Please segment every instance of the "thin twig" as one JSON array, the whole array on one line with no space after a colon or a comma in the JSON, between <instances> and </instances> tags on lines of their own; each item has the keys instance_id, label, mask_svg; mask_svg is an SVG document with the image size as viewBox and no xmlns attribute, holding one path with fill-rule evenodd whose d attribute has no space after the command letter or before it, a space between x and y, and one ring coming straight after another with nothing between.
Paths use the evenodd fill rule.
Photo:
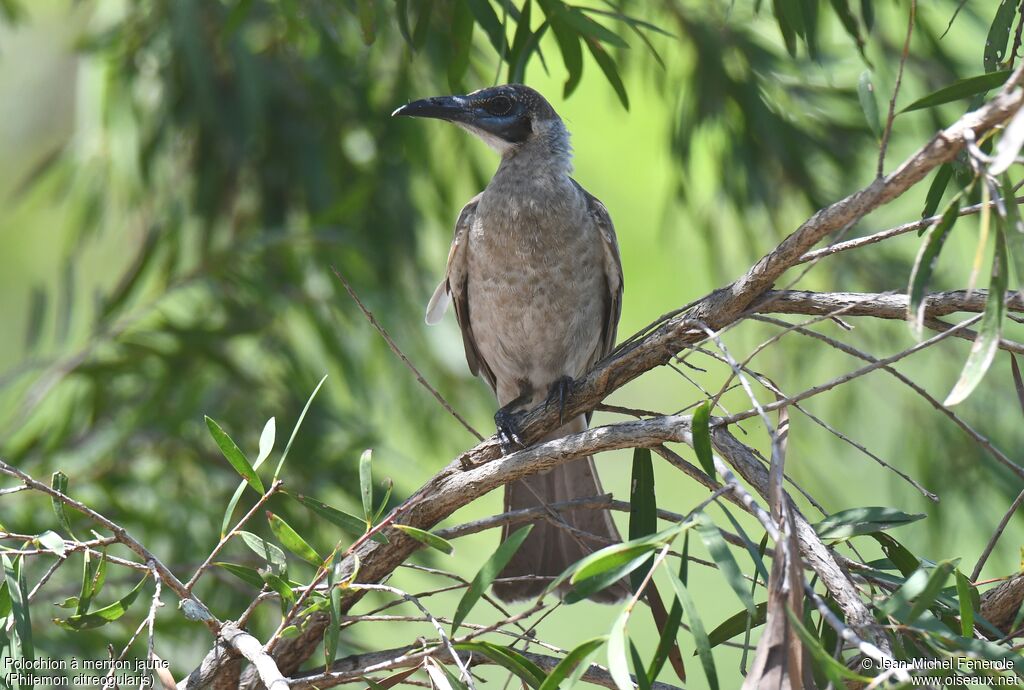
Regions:
<instances>
[{"instance_id":1,"label":"thin twig","mask_svg":"<svg viewBox=\"0 0 1024 690\"><path fill-rule=\"evenodd\" d=\"M374 315L361 300L349 283L333 265L332 270L350 296L356 303L369 322L382 337L393 352L413 374L417 381L430 392L437 402L479 441L483 441L484 437L472 427L424 377L394 341L386 330L378 321Z\"/></svg>"},{"instance_id":2,"label":"thin twig","mask_svg":"<svg viewBox=\"0 0 1024 690\"><path fill-rule=\"evenodd\" d=\"M909 14L907 30L898 67L897 76L889 106L886 124L882 136L876 174L877 178L882 178L884 173L884 162L894 122L896 103L902 80L905 64L908 58L910 43L914 28L917 0L910 0Z\"/></svg>"},{"instance_id":3,"label":"thin twig","mask_svg":"<svg viewBox=\"0 0 1024 690\"><path fill-rule=\"evenodd\" d=\"M1024 501L1024 490L1022 490L1013 501L994 531L973 570L970 578L972 582L978 579L985 564L999 539L1003 533L1009 521Z\"/></svg>"}]
</instances>

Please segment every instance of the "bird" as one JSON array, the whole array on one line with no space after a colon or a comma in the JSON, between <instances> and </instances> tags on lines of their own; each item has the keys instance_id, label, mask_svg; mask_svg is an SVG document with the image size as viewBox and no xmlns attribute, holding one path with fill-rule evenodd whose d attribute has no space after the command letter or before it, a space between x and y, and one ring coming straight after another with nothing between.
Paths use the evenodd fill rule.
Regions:
<instances>
[{"instance_id":1,"label":"bird","mask_svg":"<svg viewBox=\"0 0 1024 690\"><path fill-rule=\"evenodd\" d=\"M496 425L504 452L522 446L514 414L544 402L555 402L562 409L573 382L612 351L622 308L623 274L615 230L606 207L572 178L572 154L569 131L555 110L537 90L518 83L479 89L466 95L440 96L413 101L396 109L391 115L445 120L469 131L499 153L501 160L487 187L462 208L457 220L444 276L427 305L426 323L435 325L453 303L470 372L483 378L497 397ZM494 593L507 603L539 596L558 575L593 551L622 540L607 510L590 508L548 513L562 524L541 517L494 582ZM585 457L506 485L504 507L507 512L604 495L592 457ZM569 419L542 441L586 430L590 414ZM629 594L621 581L589 597L610 604ZM511 527L504 525L501 540L509 538ZM569 587L564 582L556 592L563 597Z\"/></svg>"}]
</instances>

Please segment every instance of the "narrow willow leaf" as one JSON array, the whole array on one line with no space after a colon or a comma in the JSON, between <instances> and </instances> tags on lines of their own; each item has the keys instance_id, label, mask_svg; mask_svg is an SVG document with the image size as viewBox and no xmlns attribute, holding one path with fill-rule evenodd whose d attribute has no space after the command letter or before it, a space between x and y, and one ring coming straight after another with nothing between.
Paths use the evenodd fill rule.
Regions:
<instances>
[{"instance_id":1,"label":"narrow willow leaf","mask_svg":"<svg viewBox=\"0 0 1024 690\"><path fill-rule=\"evenodd\" d=\"M1013 164L1024 146L1024 116L1019 109L1008 125L1004 128L1003 133L995 147L993 158L988 170L989 175L1000 176Z\"/></svg>"},{"instance_id":2,"label":"narrow willow leaf","mask_svg":"<svg viewBox=\"0 0 1024 690\"><path fill-rule=\"evenodd\" d=\"M299 430L311 405L317 394L327 378L326 373L320 380L308 398L294 426L288 441L273 474L273 481L277 480Z\"/></svg>"},{"instance_id":3,"label":"narrow willow leaf","mask_svg":"<svg viewBox=\"0 0 1024 690\"><path fill-rule=\"evenodd\" d=\"M928 190L926 197L926 202L921 215L922 219L931 217L935 215L949 182L953 176L953 167L951 163L945 163L939 167ZM925 227L918 231L918 236L923 235L929 228Z\"/></svg>"},{"instance_id":4,"label":"narrow willow leaf","mask_svg":"<svg viewBox=\"0 0 1024 690\"><path fill-rule=\"evenodd\" d=\"M579 34L566 24L561 16L564 6L559 0L537 0L542 9L555 36L568 76L563 89L563 97L567 98L573 92L580 82L583 66L582 51Z\"/></svg>"},{"instance_id":5,"label":"narrow willow leaf","mask_svg":"<svg viewBox=\"0 0 1024 690\"><path fill-rule=\"evenodd\" d=\"M599 41L587 35L584 40L593 57L616 93L623 107L628 111L630 106L626 88L620 76L615 62Z\"/></svg>"},{"instance_id":6,"label":"narrow willow leaf","mask_svg":"<svg viewBox=\"0 0 1024 690\"><path fill-rule=\"evenodd\" d=\"M543 670L531 661L512 648L485 642L467 642L455 644L455 648L460 651L468 651L480 653L508 670L517 676L532 688L539 688L545 677Z\"/></svg>"},{"instance_id":7,"label":"narrow willow leaf","mask_svg":"<svg viewBox=\"0 0 1024 690\"><path fill-rule=\"evenodd\" d=\"M693 446L699 462L706 473L713 479L716 475L713 458L709 424L711 408L711 401L704 401L694 412L692 420L692 426Z\"/></svg>"},{"instance_id":8,"label":"narrow willow leaf","mask_svg":"<svg viewBox=\"0 0 1024 690\"><path fill-rule=\"evenodd\" d=\"M963 79L940 89L911 103L899 112L904 113L948 103L984 93L1005 83L1010 74L1010 70L1001 70Z\"/></svg>"},{"instance_id":9,"label":"narrow willow leaf","mask_svg":"<svg viewBox=\"0 0 1024 690\"><path fill-rule=\"evenodd\" d=\"M323 559L286 521L268 510L266 514L271 530L285 548L300 558L316 566L322 565Z\"/></svg>"},{"instance_id":10,"label":"narrow willow leaf","mask_svg":"<svg viewBox=\"0 0 1024 690\"><path fill-rule=\"evenodd\" d=\"M933 568L925 587L915 601L905 621L906 624L911 624L932 606L944 587L947 580L956 568L959 559L950 561L942 561Z\"/></svg>"},{"instance_id":11,"label":"narrow willow leaf","mask_svg":"<svg viewBox=\"0 0 1024 690\"><path fill-rule=\"evenodd\" d=\"M222 518L222 522L220 536L222 540L229 530L232 517L239 501L244 492L247 483L243 480L236 488L235 492L230 500Z\"/></svg>"},{"instance_id":12,"label":"narrow willow leaf","mask_svg":"<svg viewBox=\"0 0 1024 690\"><path fill-rule=\"evenodd\" d=\"M709 639L692 597L683 581L686 559L682 561L680 575L676 575L671 569L667 569L670 581L682 606L692 634L700 662L708 682L708 686L713 690L718 690L719 686L715 664Z\"/></svg>"},{"instance_id":13,"label":"narrow willow leaf","mask_svg":"<svg viewBox=\"0 0 1024 690\"><path fill-rule=\"evenodd\" d=\"M831 0L831 5L848 35L855 41L862 58L866 63L867 59L865 53L865 40L861 32L857 19L849 5L848 0Z\"/></svg>"},{"instance_id":14,"label":"narrow willow leaf","mask_svg":"<svg viewBox=\"0 0 1024 690\"><path fill-rule=\"evenodd\" d=\"M888 534L879 532L869 535L879 543L884 553L889 559L905 577L909 577L919 566L921 561L915 556L904 546Z\"/></svg>"},{"instance_id":15,"label":"narrow willow leaf","mask_svg":"<svg viewBox=\"0 0 1024 690\"><path fill-rule=\"evenodd\" d=\"M929 229L919 252L912 270L908 292L908 319L912 331L919 339L923 328L926 288L938 259L939 254L950 232L958 217L959 209L959 197L952 200L944 212L939 222Z\"/></svg>"},{"instance_id":16,"label":"narrow willow leaf","mask_svg":"<svg viewBox=\"0 0 1024 690\"><path fill-rule=\"evenodd\" d=\"M244 582L258 588L262 588L264 583L263 579L255 568L240 565L228 562L213 562L212 565L222 568Z\"/></svg>"},{"instance_id":17,"label":"narrow willow leaf","mask_svg":"<svg viewBox=\"0 0 1024 690\"><path fill-rule=\"evenodd\" d=\"M297 500L321 517L335 525L355 535L360 535L366 532L367 527L364 519L346 513L316 499L301 494L296 496ZM384 544L388 543L387 539L381 532L371 536L371 540Z\"/></svg>"},{"instance_id":18,"label":"narrow willow leaf","mask_svg":"<svg viewBox=\"0 0 1024 690\"><path fill-rule=\"evenodd\" d=\"M364 45L369 46L375 42L376 36L376 21L373 0L358 0L357 4L358 16Z\"/></svg>"},{"instance_id":19,"label":"narrow willow leaf","mask_svg":"<svg viewBox=\"0 0 1024 690\"><path fill-rule=\"evenodd\" d=\"M466 0L466 4L476 22L486 33L497 55L509 55L504 28L489 0Z\"/></svg>"},{"instance_id":20,"label":"narrow willow leaf","mask_svg":"<svg viewBox=\"0 0 1024 690\"><path fill-rule=\"evenodd\" d=\"M265 493L264 485L247 459L237 445L219 425L218 423L206 415L205 420L210 433L224 456L232 466L254 490L261 494Z\"/></svg>"},{"instance_id":21,"label":"narrow willow leaf","mask_svg":"<svg viewBox=\"0 0 1024 690\"><path fill-rule=\"evenodd\" d=\"M872 76L871 70L864 70L861 74L858 83L858 96L861 107L870 130L875 134L876 138L881 136L882 130L878 103Z\"/></svg>"},{"instance_id":22,"label":"narrow willow leaf","mask_svg":"<svg viewBox=\"0 0 1024 690\"><path fill-rule=\"evenodd\" d=\"M755 614L754 603L750 594L747 589L738 565L717 527L704 513L697 513L697 531L716 564L730 586L751 615Z\"/></svg>"},{"instance_id":23,"label":"narrow willow leaf","mask_svg":"<svg viewBox=\"0 0 1024 690\"><path fill-rule=\"evenodd\" d=\"M449 87L452 91L459 92L463 91L462 81L469 64L475 22L469 8L464 2L458 2L453 5L448 42L447 77Z\"/></svg>"},{"instance_id":24,"label":"narrow willow leaf","mask_svg":"<svg viewBox=\"0 0 1024 690\"><path fill-rule=\"evenodd\" d=\"M11 614L14 621L14 631L22 659L30 661L34 659L34 647L26 577L24 571L24 560L16 557L12 562L6 555L0 555L0 559L6 580L8 596L10 601Z\"/></svg>"},{"instance_id":25,"label":"narrow willow leaf","mask_svg":"<svg viewBox=\"0 0 1024 690\"><path fill-rule=\"evenodd\" d=\"M450 542L430 532L409 525L399 524L395 524L392 526L416 540L430 547L449 555L453 553L454 547Z\"/></svg>"},{"instance_id":26,"label":"narrow willow leaf","mask_svg":"<svg viewBox=\"0 0 1024 690\"><path fill-rule=\"evenodd\" d=\"M630 676L626 652L627 637L626 626L631 610L627 604L623 609L613 624L609 632L607 646L607 653L608 671L619 690L633 690L634 685Z\"/></svg>"},{"instance_id":27,"label":"narrow willow leaf","mask_svg":"<svg viewBox=\"0 0 1024 690\"><path fill-rule=\"evenodd\" d=\"M64 539L58 534L51 529L37 536L36 539L40 545L56 555L60 558L64 557L66 553L66 549Z\"/></svg>"},{"instance_id":28,"label":"narrow willow leaf","mask_svg":"<svg viewBox=\"0 0 1024 690\"><path fill-rule=\"evenodd\" d=\"M504 540L477 573L459 602L452 623L452 635L494 580L509 561L530 533L533 525L527 525L515 531Z\"/></svg>"},{"instance_id":29,"label":"narrow willow leaf","mask_svg":"<svg viewBox=\"0 0 1024 690\"><path fill-rule=\"evenodd\" d=\"M102 608L80 615L73 615L65 619L54 619L55 623L69 630L80 630L96 628L117 620L127 612L128 607L134 602L148 578L148 573L131 591L119 600Z\"/></svg>"},{"instance_id":30,"label":"narrow willow leaf","mask_svg":"<svg viewBox=\"0 0 1024 690\"><path fill-rule=\"evenodd\" d=\"M1004 173L1001 177L1001 194L1006 213L1005 235L1009 259L1013 264L1016 276L1018 292L1024 290L1024 225L1018 204L1013 191L1013 184L1008 174Z\"/></svg>"},{"instance_id":31,"label":"narrow willow leaf","mask_svg":"<svg viewBox=\"0 0 1024 690\"><path fill-rule=\"evenodd\" d=\"M329 669L336 657L340 638L341 590L337 585L338 567L343 559L343 552L336 550L331 565L327 570L327 578L330 618L324 638L324 648L325 671Z\"/></svg>"},{"instance_id":32,"label":"narrow willow leaf","mask_svg":"<svg viewBox=\"0 0 1024 690\"><path fill-rule=\"evenodd\" d=\"M265 584L273 590L279 595L282 615L286 615L288 611L295 602L296 598L294 591L290 585L281 577L270 572L260 571L260 574Z\"/></svg>"},{"instance_id":33,"label":"narrow willow leaf","mask_svg":"<svg viewBox=\"0 0 1024 690\"><path fill-rule=\"evenodd\" d=\"M567 679L578 666L587 663L587 659L607 641L607 636L601 636L583 642L567 654L555 667L540 686L539 690L559 690L561 683Z\"/></svg>"},{"instance_id":34,"label":"narrow willow leaf","mask_svg":"<svg viewBox=\"0 0 1024 690\"><path fill-rule=\"evenodd\" d=\"M858 535L868 534L915 522L925 518L925 514L908 514L893 508L881 507L864 507L840 511L831 515L813 526L815 530L822 539L843 539Z\"/></svg>"},{"instance_id":35,"label":"narrow willow leaf","mask_svg":"<svg viewBox=\"0 0 1024 690\"><path fill-rule=\"evenodd\" d=\"M659 632L659 641L650 665L645 673L649 682L655 681L669 657L670 651L675 644L678 633L682 620L682 607L677 597L674 596L665 625ZM676 670L678 674L685 669L680 668ZM685 674L680 679L685 681Z\"/></svg>"},{"instance_id":36,"label":"narrow willow leaf","mask_svg":"<svg viewBox=\"0 0 1024 690\"><path fill-rule=\"evenodd\" d=\"M622 48L628 48L626 41L612 31L593 19L587 16L578 8L569 6L561 15L562 20L567 24L578 31L581 35L612 45Z\"/></svg>"},{"instance_id":37,"label":"narrow willow leaf","mask_svg":"<svg viewBox=\"0 0 1024 690\"><path fill-rule=\"evenodd\" d=\"M73 538L75 538L68 519L65 504L60 500L56 498L51 498L52 507L60 527L64 530ZM51 479L51 488L67 496L68 481L68 477L62 472L58 471L53 473Z\"/></svg>"},{"instance_id":38,"label":"narrow willow leaf","mask_svg":"<svg viewBox=\"0 0 1024 690\"><path fill-rule=\"evenodd\" d=\"M569 580L571 584L575 585L589 579L617 569L625 564L639 559L642 564L644 559L658 549L662 545L655 541L648 540L637 542L627 542L606 547L582 559L573 567Z\"/></svg>"},{"instance_id":39,"label":"narrow willow leaf","mask_svg":"<svg viewBox=\"0 0 1024 690\"><path fill-rule=\"evenodd\" d=\"M276 437L276 418L271 416L265 424L260 436L258 456L253 465L254 469L258 468L265 461L272 451Z\"/></svg>"},{"instance_id":40,"label":"narrow willow leaf","mask_svg":"<svg viewBox=\"0 0 1024 690\"><path fill-rule=\"evenodd\" d=\"M532 0L525 0L522 6L507 61L509 65L508 72L508 83L522 83L526 63L532 51L529 47L533 33L530 26L532 7Z\"/></svg>"},{"instance_id":41,"label":"narrow willow leaf","mask_svg":"<svg viewBox=\"0 0 1024 690\"><path fill-rule=\"evenodd\" d=\"M997 353L1002 331L1002 324L1005 308L1004 297L1007 285L1007 260L1005 239L1001 220L997 214L996 231L996 246L988 295L985 308L976 339L972 346L960 378L944 402L947 407L960 403L970 395L980 382L989 368Z\"/></svg>"},{"instance_id":42,"label":"narrow willow leaf","mask_svg":"<svg viewBox=\"0 0 1024 690\"><path fill-rule=\"evenodd\" d=\"M277 546L266 541L257 535L246 531L239 531L238 534L249 548L266 562L273 567L276 572L282 573L286 571L287 565L287 560L283 551Z\"/></svg>"},{"instance_id":43,"label":"narrow willow leaf","mask_svg":"<svg viewBox=\"0 0 1024 690\"><path fill-rule=\"evenodd\" d=\"M610 569L601 571L594 575L578 581L571 590L564 595L563 604L568 605L580 602L609 587L618 583L625 577L636 571L649 562L652 557L650 550L643 549L635 553L641 554L632 559L621 563Z\"/></svg>"},{"instance_id":44,"label":"narrow willow leaf","mask_svg":"<svg viewBox=\"0 0 1024 690\"><path fill-rule=\"evenodd\" d=\"M986 72L992 72L1002 66L1006 53L1007 46L1018 3L1016 0L1002 0L995 14L987 36L983 56L983 62Z\"/></svg>"},{"instance_id":45,"label":"narrow willow leaf","mask_svg":"<svg viewBox=\"0 0 1024 690\"><path fill-rule=\"evenodd\" d=\"M746 632L749 620L751 629L758 627L766 622L767 616L767 602L761 602L755 606L755 613L752 618L746 608L734 614L718 625L709 635L710 646L714 647L720 644Z\"/></svg>"},{"instance_id":46,"label":"narrow willow leaf","mask_svg":"<svg viewBox=\"0 0 1024 690\"><path fill-rule=\"evenodd\" d=\"M393 481L389 478L387 478L385 484L385 491L373 519L374 523L380 521L388 507L393 489Z\"/></svg>"},{"instance_id":47,"label":"narrow willow leaf","mask_svg":"<svg viewBox=\"0 0 1024 690\"><path fill-rule=\"evenodd\" d=\"M961 634L966 638L970 638L974 636L974 615L973 598L972 593L974 589L969 579L958 568L955 572L957 593L960 612L960 616Z\"/></svg>"},{"instance_id":48,"label":"narrow willow leaf","mask_svg":"<svg viewBox=\"0 0 1024 690\"><path fill-rule=\"evenodd\" d=\"M871 679L855 673L833 658L822 646L820 642L802 623L798 615L785 606L784 610L793 627L816 663L835 687L846 687L844 680L853 680L859 683L869 683Z\"/></svg>"},{"instance_id":49,"label":"narrow willow leaf","mask_svg":"<svg viewBox=\"0 0 1024 690\"><path fill-rule=\"evenodd\" d=\"M432 658L428 657L424 659L424 668L431 680L432 687L438 690L463 690L460 687L461 683L453 683L443 667Z\"/></svg>"},{"instance_id":50,"label":"narrow willow leaf","mask_svg":"<svg viewBox=\"0 0 1024 690\"><path fill-rule=\"evenodd\" d=\"M631 541L657 532L657 511L654 472L650 449L646 448L636 448L633 453L630 501L629 532L627 532ZM634 571L631 575L631 582L634 592L639 591L641 584L650 570L649 566Z\"/></svg>"},{"instance_id":51,"label":"narrow willow leaf","mask_svg":"<svg viewBox=\"0 0 1024 690\"><path fill-rule=\"evenodd\" d=\"M368 449L361 454L358 468L359 472L360 492L367 528L372 527L373 511L372 462L372 450Z\"/></svg>"},{"instance_id":52,"label":"narrow willow leaf","mask_svg":"<svg viewBox=\"0 0 1024 690\"><path fill-rule=\"evenodd\" d=\"M651 684L646 675L643 660L634 643L630 639L629 649L636 682L637 690L651 690Z\"/></svg>"}]
</instances>

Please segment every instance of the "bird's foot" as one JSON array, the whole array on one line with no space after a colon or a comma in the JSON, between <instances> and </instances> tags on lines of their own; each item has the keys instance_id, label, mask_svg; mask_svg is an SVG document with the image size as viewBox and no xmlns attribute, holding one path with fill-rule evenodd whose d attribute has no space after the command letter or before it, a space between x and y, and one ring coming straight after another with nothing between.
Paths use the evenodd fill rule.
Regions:
<instances>
[{"instance_id":1,"label":"bird's foot","mask_svg":"<svg viewBox=\"0 0 1024 690\"><path fill-rule=\"evenodd\" d=\"M545 404L549 405L557 402L559 409L559 424L564 424L564 416L565 404L567 399L571 393L574 382L573 378L569 376L564 376L556 380L551 387Z\"/></svg>"},{"instance_id":2,"label":"bird's foot","mask_svg":"<svg viewBox=\"0 0 1024 690\"><path fill-rule=\"evenodd\" d=\"M520 436L521 429L512 405L507 405L498 410L494 417L498 439L503 454L507 455L525 447Z\"/></svg>"}]
</instances>

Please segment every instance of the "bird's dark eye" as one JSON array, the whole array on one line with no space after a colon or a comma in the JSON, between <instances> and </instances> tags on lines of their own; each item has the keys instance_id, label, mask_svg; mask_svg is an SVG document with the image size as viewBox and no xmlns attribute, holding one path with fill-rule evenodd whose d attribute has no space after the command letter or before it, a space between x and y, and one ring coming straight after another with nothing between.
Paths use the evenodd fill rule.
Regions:
<instances>
[{"instance_id":1,"label":"bird's dark eye","mask_svg":"<svg viewBox=\"0 0 1024 690\"><path fill-rule=\"evenodd\" d=\"M509 113L512 108L512 101L506 96L499 95L489 100L484 106L488 113L497 116L503 116Z\"/></svg>"}]
</instances>

